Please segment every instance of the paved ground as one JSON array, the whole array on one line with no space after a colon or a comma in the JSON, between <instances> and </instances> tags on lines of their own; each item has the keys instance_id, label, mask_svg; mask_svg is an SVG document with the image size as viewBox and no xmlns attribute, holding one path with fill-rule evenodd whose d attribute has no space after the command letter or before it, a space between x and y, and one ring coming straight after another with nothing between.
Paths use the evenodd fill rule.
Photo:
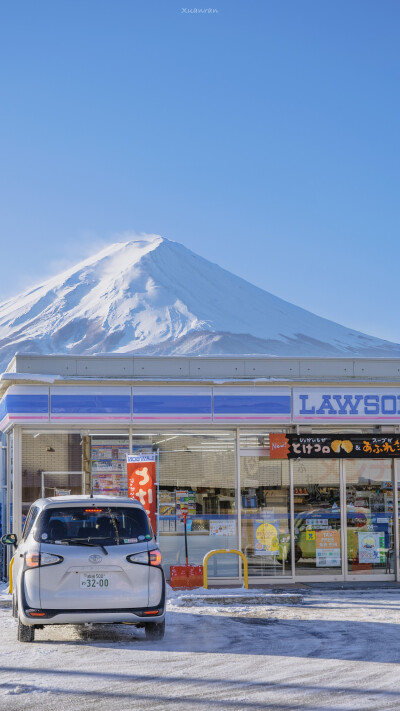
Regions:
<instances>
[{"instance_id":1,"label":"paved ground","mask_svg":"<svg viewBox=\"0 0 400 711\"><path fill-rule=\"evenodd\" d=\"M126 626L104 627L93 630L90 637L72 627L53 627L37 632L37 641L31 645L16 642L16 626L8 609L0 609L0 710L11 711L23 709L68 711L73 709L111 711L164 711L257 711L262 708L277 711L338 711L400 709L400 591L398 586L391 589L330 590L307 589L302 606L212 606L207 603L200 607L184 607L177 596L169 602L167 633L163 642L146 642L142 631Z\"/></svg>"}]
</instances>

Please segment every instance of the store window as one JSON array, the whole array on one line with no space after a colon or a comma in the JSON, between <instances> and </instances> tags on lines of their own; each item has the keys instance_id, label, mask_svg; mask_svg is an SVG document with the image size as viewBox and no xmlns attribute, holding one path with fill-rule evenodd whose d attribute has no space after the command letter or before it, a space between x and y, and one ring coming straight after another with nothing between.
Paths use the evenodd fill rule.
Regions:
<instances>
[{"instance_id":1,"label":"store window","mask_svg":"<svg viewBox=\"0 0 400 711\"><path fill-rule=\"evenodd\" d=\"M81 433L58 433L43 431L39 432L23 432L22 437L22 518L23 524L31 504L43 496L53 496L69 494L81 494L85 489L85 479L83 469L82 453L83 453Z\"/></svg>"},{"instance_id":2,"label":"store window","mask_svg":"<svg viewBox=\"0 0 400 711\"><path fill-rule=\"evenodd\" d=\"M193 564L201 564L205 554L211 550L237 548L238 542L236 484L236 434L229 432L207 433L170 433L143 435L133 433L133 452L159 451L159 538L167 577L170 565L185 563L184 528L181 513L182 507L188 507L187 525L189 562ZM210 561L208 574L212 577L236 577L238 573L237 555L214 556Z\"/></svg>"},{"instance_id":3,"label":"store window","mask_svg":"<svg viewBox=\"0 0 400 711\"><path fill-rule=\"evenodd\" d=\"M348 572L356 575L383 574L390 573L393 568L394 534L393 527L394 512L393 504L392 459L383 459L370 461L346 459L345 463L346 481L347 537Z\"/></svg>"},{"instance_id":4,"label":"store window","mask_svg":"<svg viewBox=\"0 0 400 711\"><path fill-rule=\"evenodd\" d=\"M341 575L342 569L341 544L340 476L339 461L325 460L307 460L293 461L295 561L296 575Z\"/></svg>"},{"instance_id":5,"label":"store window","mask_svg":"<svg viewBox=\"0 0 400 711\"><path fill-rule=\"evenodd\" d=\"M264 455L256 456L244 454L243 449L240 461L241 487L241 507L242 549L248 561L249 575L256 576L291 576L290 530L290 504L289 463L282 461L272 461Z\"/></svg>"}]
</instances>

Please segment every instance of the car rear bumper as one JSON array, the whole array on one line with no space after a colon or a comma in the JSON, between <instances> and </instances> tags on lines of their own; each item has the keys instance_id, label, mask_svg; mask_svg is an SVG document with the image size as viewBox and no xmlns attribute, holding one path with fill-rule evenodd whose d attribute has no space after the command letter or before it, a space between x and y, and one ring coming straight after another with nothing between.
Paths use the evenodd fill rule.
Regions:
<instances>
[{"instance_id":1,"label":"car rear bumper","mask_svg":"<svg viewBox=\"0 0 400 711\"><path fill-rule=\"evenodd\" d=\"M40 625L73 624L98 623L106 624L119 623L144 624L150 622L162 622L165 617L165 609L153 608L138 610L131 609L121 610L30 610L20 611L19 616L22 623L26 625Z\"/></svg>"},{"instance_id":2,"label":"car rear bumper","mask_svg":"<svg viewBox=\"0 0 400 711\"><path fill-rule=\"evenodd\" d=\"M34 608L30 607L27 602L23 585L21 586L19 599L22 604L18 604L18 615L21 622L26 625L84 624L89 623L120 623L143 624L150 622L162 622L165 617L166 595L165 579L163 573L163 581L161 598L157 605L147 607L133 608L67 609L56 609Z\"/></svg>"}]
</instances>

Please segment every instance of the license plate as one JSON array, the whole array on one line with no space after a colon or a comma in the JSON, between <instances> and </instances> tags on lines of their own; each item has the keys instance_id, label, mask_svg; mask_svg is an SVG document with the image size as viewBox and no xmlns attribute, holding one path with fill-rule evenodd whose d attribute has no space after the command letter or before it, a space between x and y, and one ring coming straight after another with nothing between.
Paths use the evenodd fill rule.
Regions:
<instances>
[{"instance_id":1,"label":"license plate","mask_svg":"<svg viewBox=\"0 0 400 711\"><path fill-rule=\"evenodd\" d=\"M106 574L100 573L91 573L87 574L80 574L80 589L110 589L110 576Z\"/></svg>"}]
</instances>

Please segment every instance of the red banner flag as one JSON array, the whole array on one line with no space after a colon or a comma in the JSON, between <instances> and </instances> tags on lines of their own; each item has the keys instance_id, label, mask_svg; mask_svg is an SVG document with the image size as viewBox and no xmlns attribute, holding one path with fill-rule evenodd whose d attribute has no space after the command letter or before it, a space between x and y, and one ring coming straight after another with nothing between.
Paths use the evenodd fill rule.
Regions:
<instances>
[{"instance_id":1,"label":"red banner flag","mask_svg":"<svg viewBox=\"0 0 400 711\"><path fill-rule=\"evenodd\" d=\"M149 517L155 536L157 533L157 515L156 469L155 458L155 454L142 454L135 455L127 455L127 475L128 497L137 499L144 507Z\"/></svg>"}]
</instances>

